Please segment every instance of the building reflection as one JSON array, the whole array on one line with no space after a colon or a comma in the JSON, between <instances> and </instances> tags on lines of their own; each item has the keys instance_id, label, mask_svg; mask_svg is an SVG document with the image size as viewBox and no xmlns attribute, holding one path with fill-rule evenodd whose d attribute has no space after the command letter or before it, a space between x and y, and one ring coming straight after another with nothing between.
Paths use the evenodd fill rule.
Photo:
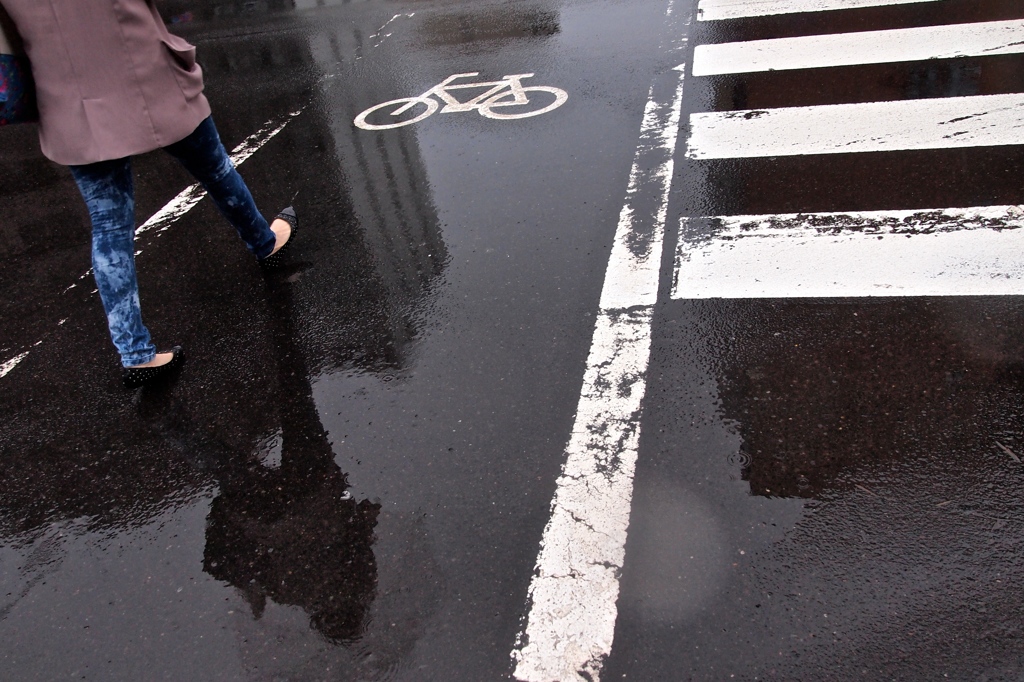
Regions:
<instances>
[{"instance_id":1,"label":"building reflection","mask_svg":"<svg viewBox=\"0 0 1024 682\"><path fill-rule=\"evenodd\" d=\"M456 45L484 42L492 40L518 40L549 37L558 34L561 30L558 12L550 8L537 5L519 3L497 7L483 8L478 11L461 11L434 14L424 20L420 33L430 46Z\"/></svg>"},{"instance_id":2,"label":"building reflection","mask_svg":"<svg viewBox=\"0 0 1024 682\"><path fill-rule=\"evenodd\" d=\"M997 441L1015 448L1021 439L1004 407L1019 402L1019 384L1024 345L1014 332L1024 321L1020 307L989 299L947 301L943 299L893 299L834 303L746 301L721 302L721 313L730 320L728 350L722 351L722 365L718 376L722 416L741 435L741 473L755 496L816 498L829 489L848 487L853 472L874 471L883 477L886 466L897 460L991 450Z\"/></svg>"}]
</instances>

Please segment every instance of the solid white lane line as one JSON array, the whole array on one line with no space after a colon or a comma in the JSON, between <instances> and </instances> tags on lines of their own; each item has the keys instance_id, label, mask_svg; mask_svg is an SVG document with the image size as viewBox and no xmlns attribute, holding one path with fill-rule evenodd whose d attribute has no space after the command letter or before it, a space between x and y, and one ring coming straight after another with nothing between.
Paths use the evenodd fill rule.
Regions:
<instances>
[{"instance_id":1,"label":"solid white lane line","mask_svg":"<svg viewBox=\"0 0 1024 682\"><path fill-rule=\"evenodd\" d=\"M1024 52L1024 20L1007 21L822 35L716 44L701 45L695 48L692 74L696 76L817 68L975 56L986 56Z\"/></svg>"},{"instance_id":2,"label":"solid white lane line","mask_svg":"<svg viewBox=\"0 0 1024 682\"><path fill-rule=\"evenodd\" d=\"M701 0L698 7L698 19L702 21L720 20L793 13L816 12L929 2L935 2L940 0Z\"/></svg>"},{"instance_id":3,"label":"solid white lane line","mask_svg":"<svg viewBox=\"0 0 1024 682\"><path fill-rule=\"evenodd\" d=\"M0 365L0 378L4 377L14 369L30 352L26 351L1 364Z\"/></svg>"},{"instance_id":4,"label":"solid white lane line","mask_svg":"<svg viewBox=\"0 0 1024 682\"><path fill-rule=\"evenodd\" d=\"M529 592L530 610L512 655L515 665L515 679L527 682L596 682L612 645L617 614L617 600L631 506L634 473L650 349L652 314L657 295L665 225L683 90L682 68L655 81L645 112L638 145L607 271L576 417L552 505L552 516L546 527Z\"/></svg>"},{"instance_id":5,"label":"solid white lane line","mask_svg":"<svg viewBox=\"0 0 1024 682\"><path fill-rule=\"evenodd\" d=\"M136 236L153 229L158 228L162 232L193 208L206 194L199 184L193 184L185 189L136 229ZM245 139L231 151L229 155L236 167L240 165L283 130L291 120L303 112L302 108L287 115L284 120L270 121L258 131ZM28 355L27 351L0 365L0 378L5 377ZM91 268L77 279L82 281L92 273ZM66 293L78 285L74 282L61 293ZM41 344L41 340L32 345L37 346ZM142 251L136 251L137 256ZM62 325L64 320L57 324Z\"/></svg>"},{"instance_id":6,"label":"solid white lane line","mask_svg":"<svg viewBox=\"0 0 1024 682\"><path fill-rule=\"evenodd\" d=\"M672 297L679 299L999 295L1024 295L1024 209L1016 205L922 211L894 211L717 217L683 220L676 255Z\"/></svg>"},{"instance_id":7,"label":"solid white lane line","mask_svg":"<svg viewBox=\"0 0 1024 682\"><path fill-rule=\"evenodd\" d=\"M910 100L691 114L687 156L698 159L757 157L952 148L1024 144L1024 94L1014 94Z\"/></svg>"}]
</instances>

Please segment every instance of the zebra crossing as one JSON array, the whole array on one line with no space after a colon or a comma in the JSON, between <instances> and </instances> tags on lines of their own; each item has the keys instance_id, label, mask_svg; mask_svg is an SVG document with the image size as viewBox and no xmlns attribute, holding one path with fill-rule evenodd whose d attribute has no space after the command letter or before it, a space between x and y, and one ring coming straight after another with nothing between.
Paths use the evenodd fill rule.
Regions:
<instances>
[{"instance_id":1,"label":"zebra crossing","mask_svg":"<svg viewBox=\"0 0 1024 682\"><path fill-rule=\"evenodd\" d=\"M600 679L617 633L617 603L630 517L655 307L661 278L661 251L671 195L680 210L670 292L672 299L984 295L1024 294L1024 206L1006 205L956 207L952 203L922 210L908 205L869 210L763 214L696 215L682 208L685 193L671 186L675 163L690 186L714 186L708 164L723 164L733 189L720 192L734 206L736 194L757 195L764 174L795 159L827 159L839 166L853 158L996 148L1024 144L1024 92L928 92L926 88L900 90L906 99L885 98L873 91L854 101L682 113L684 81L689 91L699 78L785 72L790 80L814 72L818 85L831 69L857 69L869 64L933 63L961 58L1002 59L1024 52L1024 19L996 21L913 27L896 25L877 30L701 44L694 48L691 59L653 80L630 181L606 275L579 407L529 591L529 609L512 655L517 681L542 682ZM773 15L792 15L820 26L820 15L899 5L927 6L940 0L700 0L696 25L673 34L731 35L735 25L720 31L701 31L708 23L738 21L746 26ZM685 55L685 37L667 47L672 54ZM696 101L722 101L711 87ZM873 195L871 184L887 181L867 173L867 193ZM670 4L668 23L683 21ZM733 103L747 99L741 84ZM735 171L744 164L755 164L755 171ZM814 201L830 198L827 185ZM799 96L815 98L813 86ZM700 196L696 205L714 201ZM941 191L921 196L947 196Z\"/></svg>"},{"instance_id":2,"label":"zebra crossing","mask_svg":"<svg viewBox=\"0 0 1024 682\"><path fill-rule=\"evenodd\" d=\"M717 159L876 152L908 150L1011 145L1024 143L1024 94L1012 94L782 108L770 110L702 113L691 116L687 157L694 159Z\"/></svg>"},{"instance_id":3,"label":"zebra crossing","mask_svg":"<svg viewBox=\"0 0 1024 682\"><path fill-rule=\"evenodd\" d=\"M734 19L784 14L867 8L880 6L909 4L923 2L936 2L941 0L703 0L698 7L698 20L704 21Z\"/></svg>"},{"instance_id":4,"label":"zebra crossing","mask_svg":"<svg viewBox=\"0 0 1024 682\"><path fill-rule=\"evenodd\" d=\"M1024 295L1024 237L1019 206L946 207L910 211L898 206L886 211L682 218L676 247L673 298L762 298L852 296ZM689 118L685 157L697 161L999 147L1024 144L1024 92L693 113ZM976 57L981 58L1024 53L1024 21L1017 19L696 45L691 76L704 77ZM704 22L809 11L823 12L908 3L897 0L702 0L697 17Z\"/></svg>"}]
</instances>

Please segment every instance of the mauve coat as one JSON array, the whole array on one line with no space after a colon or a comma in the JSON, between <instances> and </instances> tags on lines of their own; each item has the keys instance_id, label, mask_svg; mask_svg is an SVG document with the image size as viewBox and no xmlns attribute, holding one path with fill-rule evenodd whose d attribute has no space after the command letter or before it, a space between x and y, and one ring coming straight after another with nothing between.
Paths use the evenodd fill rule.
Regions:
<instances>
[{"instance_id":1,"label":"mauve coat","mask_svg":"<svg viewBox=\"0 0 1024 682\"><path fill-rule=\"evenodd\" d=\"M203 93L202 70L195 60L195 47L169 32L151 0L0 0L17 27L32 65L40 116L39 134L42 151L50 159L62 165L78 165L121 158L166 146L187 137L211 112Z\"/></svg>"}]
</instances>

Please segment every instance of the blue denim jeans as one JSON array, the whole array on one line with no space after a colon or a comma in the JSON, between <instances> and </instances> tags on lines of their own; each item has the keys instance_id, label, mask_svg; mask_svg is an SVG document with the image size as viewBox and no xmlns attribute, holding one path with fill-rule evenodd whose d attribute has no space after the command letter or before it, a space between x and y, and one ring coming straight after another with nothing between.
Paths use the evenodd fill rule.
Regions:
<instances>
[{"instance_id":1,"label":"blue denim jeans","mask_svg":"<svg viewBox=\"0 0 1024 682\"><path fill-rule=\"evenodd\" d=\"M92 223L92 262L95 280L106 314L111 338L121 357L122 365L127 367L145 363L153 359L157 351L142 320L134 257L135 220L134 213L134 193L130 158L69 167L87 205ZM276 239L267 221L259 212L247 187L226 153L211 116L188 137L164 149L173 156L199 181L257 259L271 254Z\"/></svg>"}]
</instances>

